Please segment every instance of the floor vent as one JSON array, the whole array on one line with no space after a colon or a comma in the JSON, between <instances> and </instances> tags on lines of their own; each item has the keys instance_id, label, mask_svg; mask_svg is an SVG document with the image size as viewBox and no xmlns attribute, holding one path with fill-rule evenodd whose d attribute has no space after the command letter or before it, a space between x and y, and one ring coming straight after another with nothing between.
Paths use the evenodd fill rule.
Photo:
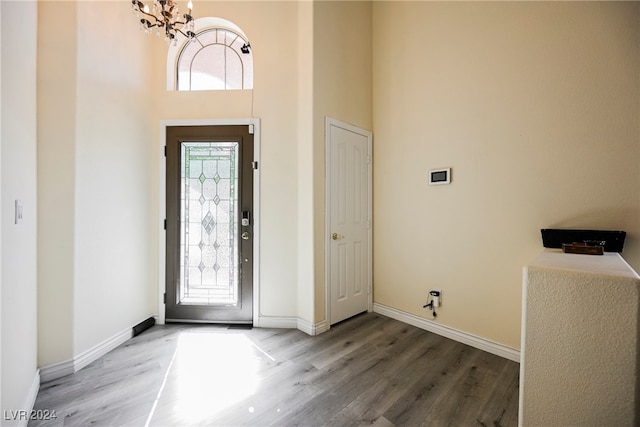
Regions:
<instances>
[{"instance_id":1,"label":"floor vent","mask_svg":"<svg viewBox=\"0 0 640 427\"><path fill-rule=\"evenodd\" d=\"M133 327L133 335L134 337L138 335L146 330L150 328L155 325L155 320L153 317L149 317L149 318L138 324Z\"/></svg>"}]
</instances>

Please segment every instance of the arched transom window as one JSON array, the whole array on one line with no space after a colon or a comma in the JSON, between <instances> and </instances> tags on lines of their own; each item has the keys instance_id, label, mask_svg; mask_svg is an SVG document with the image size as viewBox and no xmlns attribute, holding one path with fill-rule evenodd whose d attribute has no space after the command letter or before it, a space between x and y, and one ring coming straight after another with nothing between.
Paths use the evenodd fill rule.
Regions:
<instances>
[{"instance_id":1,"label":"arched transom window","mask_svg":"<svg viewBox=\"0 0 640 427\"><path fill-rule=\"evenodd\" d=\"M184 40L175 49L170 49L168 65L172 63L174 68L168 77L174 81L168 83L168 89L176 89L182 91L251 89L253 89L253 63L251 50L248 41L240 29L230 22L217 18L202 18L195 21L196 37L191 40Z\"/></svg>"}]
</instances>

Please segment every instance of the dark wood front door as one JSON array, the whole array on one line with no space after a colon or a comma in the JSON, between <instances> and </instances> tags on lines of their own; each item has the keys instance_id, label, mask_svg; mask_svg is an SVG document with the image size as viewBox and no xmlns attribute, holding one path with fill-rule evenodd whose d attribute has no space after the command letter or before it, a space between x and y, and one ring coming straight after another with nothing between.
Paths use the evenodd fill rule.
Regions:
<instances>
[{"instance_id":1,"label":"dark wood front door","mask_svg":"<svg viewBox=\"0 0 640 427\"><path fill-rule=\"evenodd\" d=\"M166 321L180 321L235 323L252 323L253 243L253 162L254 140L250 125L227 125L223 126L182 126L166 127L166 207Z\"/></svg>"}]
</instances>

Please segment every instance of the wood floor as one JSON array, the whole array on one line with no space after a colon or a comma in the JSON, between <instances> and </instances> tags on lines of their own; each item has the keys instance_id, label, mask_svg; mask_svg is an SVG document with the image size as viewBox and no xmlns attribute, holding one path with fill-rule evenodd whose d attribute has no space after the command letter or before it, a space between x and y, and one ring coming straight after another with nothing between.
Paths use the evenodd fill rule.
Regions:
<instances>
[{"instance_id":1,"label":"wood floor","mask_svg":"<svg viewBox=\"0 0 640 427\"><path fill-rule=\"evenodd\" d=\"M519 364L374 313L366 313L334 326L327 332L313 338L298 330L280 329L241 329L218 325L178 325L154 326L73 375L42 384L34 410L56 411L57 420L31 421L28 426L145 426L361 426L517 426Z\"/></svg>"}]
</instances>

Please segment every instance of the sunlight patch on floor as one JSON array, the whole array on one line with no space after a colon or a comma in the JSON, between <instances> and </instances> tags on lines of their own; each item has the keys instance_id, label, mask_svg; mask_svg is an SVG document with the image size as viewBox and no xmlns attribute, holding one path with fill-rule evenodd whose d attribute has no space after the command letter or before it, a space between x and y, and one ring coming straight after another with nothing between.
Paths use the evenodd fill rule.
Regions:
<instances>
[{"instance_id":1,"label":"sunlight patch on floor","mask_svg":"<svg viewBox=\"0 0 640 427\"><path fill-rule=\"evenodd\" d=\"M170 405L172 414L178 419L186 423L193 423L210 417L256 393L259 383L258 376L261 364L274 359L257 346L243 334L200 332L183 332L179 336L175 353L158 396L147 423L151 422L158 403Z\"/></svg>"}]
</instances>

